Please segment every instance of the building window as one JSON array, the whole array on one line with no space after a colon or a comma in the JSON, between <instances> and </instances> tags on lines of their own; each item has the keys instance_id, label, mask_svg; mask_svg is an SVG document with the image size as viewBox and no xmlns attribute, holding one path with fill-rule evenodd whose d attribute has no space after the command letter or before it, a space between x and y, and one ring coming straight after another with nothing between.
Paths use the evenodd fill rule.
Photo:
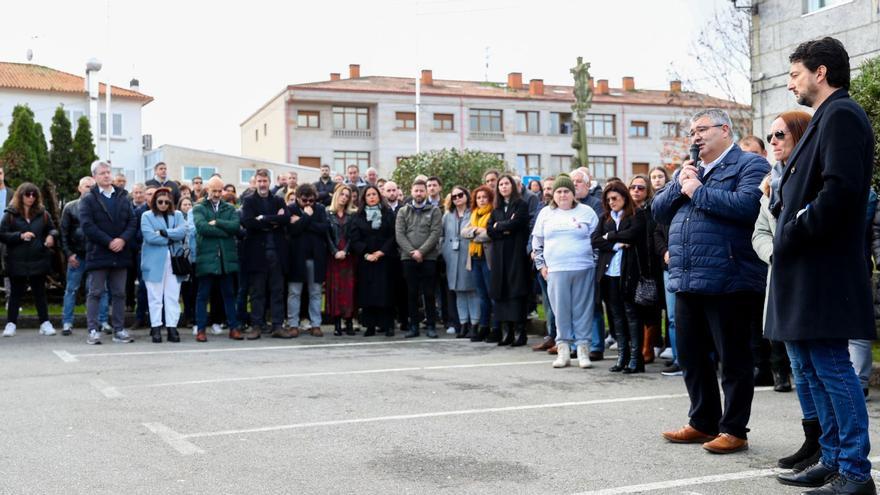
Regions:
<instances>
[{"instance_id":1,"label":"building window","mask_svg":"<svg viewBox=\"0 0 880 495\"><path fill-rule=\"evenodd\" d=\"M258 142L259 140L259 130L257 129L255 129L255 142Z\"/></svg>"},{"instance_id":2,"label":"building window","mask_svg":"<svg viewBox=\"0 0 880 495\"><path fill-rule=\"evenodd\" d=\"M629 137L648 137L648 122L644 121L631 121L629 129Z\"/></svg>"},{"instance_id":3,"label":"building window","mask_svg":"<svg viewBox=\"0 0 880 495\"><path fill-rule=\"evenodd\" d=\"M616 157L612 156L594 156L590 155L588 159L589 167L596 179L603 180L616 176Z\"/></svg>"},{"instance_id":4,"label":"building window","mask_svg":"<svg viewBox=\"0 0 880 495\"><path fill-rule=\"evenodd\" d=\"M535 111L516 111L517 133L538 134L539 132L539 112Z\"/></svg>"},{"instance_id":5,"label":"building window","mask_svg":"<svg viewBox=\"0 0 880 495\"><path fill-rule=\"evenodd\" d=\"M182 180L186 181L190 181L197 176L202 177L205 181L215 173L216 173L216 167L183 166Z\"/></svg>"},{"instance_id":6,"label":"building window","mask_svg":"<svg viewBox=\"0 0 880 495\"><path fill-rule=\"evenodd\" d=\"M632 174L635 175L641 174L647 176L649 172L650 164L645 162L632 162Z\"/></svg>"},{"instance_id":7,"label":"building window","mask_svg":"<svg viewBox=\"0 0 880 495\"><path fill-rule=\"evenodd\" d=\"M415 129L415 112L396 112L395 116L397 129Z\"/></svg>"},{"instance_id":8,"label":"building window","mask_svg":"<svg viewBox=\"0 0 880 495\"><path fill-rule=\"evenodd\" d=\"M851 2L853 0L803 0L804 10L805 14L809 13L814 12L821 9L828 8L838 5Z\"/></svg>"},{"instance_id":9,"label":"building window","mask_svg":"<svg viewBox=\"0 0 880 495\"><path fill-rule=\"evenodd\" d=\"M604 114L587 114L585 121L585 128L587 136L598 137L616 137L615 124L616 115Z\"/></svg>"},{"instance_id":10,"label":"building window","mask_svg":"<svg viewBox=\"0 0 880 495\"><path fill-rule=\"evenodd\" d=\"M249 184L251 178L255 176L256 169L239 169L239 184Z\"/></svg>"},{"instance_id":11,"label":"building window","mask_svg":"<svg viewBox=\"0 0 880 495\"><path fill-rule=\"evenodd\" d=\"M548 172L554 174L569 170L572 164L572 155L551 155L550 160L550 164Z\"/></svg>"},{"instance_id":12,"label":"building window","mask_svg":"<svg viewBox=\"0 0 880 495\"><path fill-rule=\"evenodd\" d=\"M121 137L123 132L122 129L122 114L114 113L112 116L112 126L111 130L112 132L111 137ZM107 118L106 113L102 112L100 115L100 127L99 131L101 136L106 136L107 132ZM73 127L75 128L75 124Z\"/></svg>"},{"instance_id":13,"label":"building window","mask_svg":"<svg viewBox=\"0 0 880 495\"><path fill-rule=\"evenodd\" d=\"M550 112L550 133L555 134L570 135L572 132L572 113Z\"/></svg>"},{"instance_id":14,"label":"building window","mask_svg":"<svg viewBox=\"0 0 880 495\"><path fill-rule=\"evenodd\" d=\"M263 135L266 136L267 134L267 125L265 122L263 125Z\"/></svg>"},{"instance_id":15,"label":"building window","mask_svg":"<svg viewBox=\"0 0 880 495\"><path fill-rule=\"evenodd\" d=\"M488 132L499 133L503 132L502 119L502 110L480 109L470 109L470 132Z\"/></svg>"},{"instance_id":16,"label":"building window","mask_svg":"<svg viewBox=\"0 0 880 495\"><path fill-rule=\"evenodd\" d=\"M534 154L516 154L516 169L520 177L531 176L541 176L540 155Z\"/></svg>"},{"instance_id":17,"label":"building window","mask_svg":"<svg viewBox=\"0 0 880 495\"><path fill-rule=\"evenodd\" d=\"M302 128L320 128L320 111L308 111L302 110L297 112L297 127Z\"/></svg>"},{"instance_id":18,"label":"building window","mask_svg":"<svg viewBox=\"0 0 880 495\"><path fill-rule=\"evenodd\" d=\"M681 124L677 122L663 122L661 130L663 138L669 138L682 137Z\"/></svg>"},{"instance_id":19,"label":"building window","mask_svg":"<svg viewBox=\"0 0 880 495\"><path fill-rule=\"evenodd\" d=\"M321 164L321 157L313 156L298 156L298 164L302 166L310 167L315 168L320 168Z\"/></svg>"},{"instance_id":20,"label":"building window","mask_svg":"<svg viewBox=\"0 0 880 495\"><path fill-rule=\"evenodd\" d=\"M433 118L433 129L437 131L450 131L454 130L454 115L452 114L434 113Z\"/></svg>"},{"instance_id":21,"label":"building window","mask_svg":"<svg viewBox=\"0 0 880 495\"><path fill-rule=\"evenodd\" d=\"M348 165L354 165L358 166L360 170L364 170L370 166L370 152L358 151L334 151L334 169L336 172L344 174Z\"/></svg>"},{"instance_id":22,"label":"building window","mask_svg":"<svg viewBox=\"0 0 880 495\"><path fill-rule=\"evenodd\" d=\"M369 129L369 109L366 107L333 107L333 120L335 129L360 130L364 130Z\"/></svg>"}]
</instances>

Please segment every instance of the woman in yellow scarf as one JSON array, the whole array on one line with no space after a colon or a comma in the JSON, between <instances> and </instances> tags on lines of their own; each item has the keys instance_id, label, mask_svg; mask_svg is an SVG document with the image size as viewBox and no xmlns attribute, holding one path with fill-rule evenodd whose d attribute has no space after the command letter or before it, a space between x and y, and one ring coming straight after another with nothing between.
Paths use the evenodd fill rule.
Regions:
<instances>
[{"instance_id":1,"label":"woman in yellow scarf","mask_svg":"<svg viewBox=\"0 0 880 495\"><path fill-rule=\"evenodd\" d=\"M473 190L471 196L472 200L470 222L461 230L461 237L470 240L468 252L467 268L472 277L480 299L480 314L479 331L472 332L471 342L487 341L490 331L491 300L489 294L490 273L489 258L491 247L491 240L487 234L487 226L493 209L494 193L488 186L482 185Z\"/></svg>"}]
</instances>

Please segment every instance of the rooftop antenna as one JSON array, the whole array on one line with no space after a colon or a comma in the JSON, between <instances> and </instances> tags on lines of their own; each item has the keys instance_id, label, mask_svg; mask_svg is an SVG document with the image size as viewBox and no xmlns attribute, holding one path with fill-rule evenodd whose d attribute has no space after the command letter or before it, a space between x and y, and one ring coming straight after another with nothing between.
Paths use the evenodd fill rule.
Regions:
<instances>
[{"instance_id":1,"label":"rooftop antenna","mask_svg":"<svg viewBox=\"0 0 880 495\"><path fill-rule=\"evenodd\" d=\"M484 82L488 82L489 61L490 59L490 47L486 45L485 50L485 63Z\"/></svg>"},{"instance_id":2,"label":"rooftop antenna","mask_svg":"<svg viewBox=\"0 0 880 495\"><path fill-rule=\"evenodd\" d=\"M32 61L34 57L34 52L33 48L29 47L27 50L26 54L26 58L28 62ZM38 37L36 34L31 37L31 41L32 45L35 45L35 41L36 39L37 41Z\"/></svg>"}]
</instances>

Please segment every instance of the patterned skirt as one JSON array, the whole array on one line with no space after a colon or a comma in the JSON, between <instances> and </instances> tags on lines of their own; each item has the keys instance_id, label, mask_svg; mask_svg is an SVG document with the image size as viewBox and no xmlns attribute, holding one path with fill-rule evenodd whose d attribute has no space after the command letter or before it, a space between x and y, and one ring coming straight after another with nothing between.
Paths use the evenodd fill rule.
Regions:
<instances>
[{"instance_id":1,"label":"patterned skirt","mask_svg":"<svg viewBox=\"0 0 880 495\"><path fill-rule=\"evenodd\" d=\"M332 257L328 261L328 267L326 281L327 313L332 318L340 318L349 319L354 317L356 313L355 294L355 272L356 264L353 256L349 255L344 260L338 260Z\"/></svg>"}]
</instances>

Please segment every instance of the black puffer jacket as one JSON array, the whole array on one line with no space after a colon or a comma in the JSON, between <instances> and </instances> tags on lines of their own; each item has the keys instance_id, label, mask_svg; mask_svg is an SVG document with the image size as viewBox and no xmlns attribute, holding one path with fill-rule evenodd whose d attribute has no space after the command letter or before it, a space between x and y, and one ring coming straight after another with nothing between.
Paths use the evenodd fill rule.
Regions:
<instances>
[{"instance_id":1,"label":"black puffer jacket","mask_svg":"<svg viewBox=\"0 0 880 495\"><path fill-rule=\"evenodd\" d=\"M75 254L79 260L84 261L86 249L86 242L79 217L79 199L75 199L67 203L63 208L61 222L61 247L66 259Z\"/></svg>"},{"instance_id":2,"label":"black puffer jacket","mask_svg":"<svg viewBox=\"0 0 880 495\"><path fill-rule=\"evenodd\" d=\"M12 277L23 277L48 274L51 268L51 262L52 250L43 245L50 234L57 243L58 233L50 216L42 207L38 210L29 222L18 210L11 206L6 209L0 225L0 242L7 245L6 260L7 274ZM36 235L31 241L23 241L21 235L25 232L31 232Z\"/></svg>"}]
</instances>

